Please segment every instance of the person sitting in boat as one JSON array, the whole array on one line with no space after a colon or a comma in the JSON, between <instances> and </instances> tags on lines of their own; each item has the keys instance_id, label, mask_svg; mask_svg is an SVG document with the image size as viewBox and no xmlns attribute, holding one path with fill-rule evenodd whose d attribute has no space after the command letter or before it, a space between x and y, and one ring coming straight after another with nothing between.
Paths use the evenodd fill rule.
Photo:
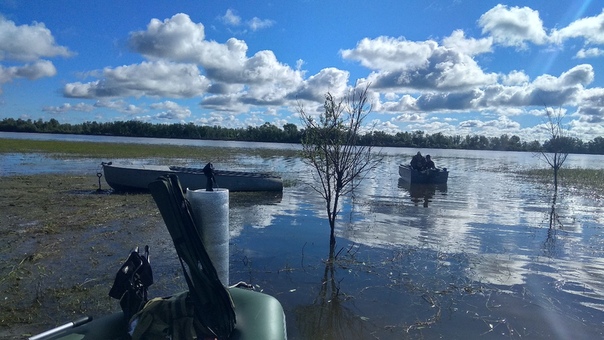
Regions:
<instances>
[{"instance_id":1,"label":"person sitting in boat","mask_svg":"<svg viewBox=\"0 0 604 340\"><path fill-rule=\"evenodd\" d=\"M422 153L418 151L416 155L414 156L413 157L410 163L410 164L413 169L420 170L420 171L424 169L426 161L426 159L420 154Z\"/></svg>"},{"instance_id":2,"label":"person sitting in boat","mask_svg":"<svg viewBox=\"0 0 604 340\"><path fill-rule=\"evenodd\" d=\"M436 169L435 164L431 159L431 157L430 155L426 155L426 158L425 169Z\"/></svg>"}]
</instances>

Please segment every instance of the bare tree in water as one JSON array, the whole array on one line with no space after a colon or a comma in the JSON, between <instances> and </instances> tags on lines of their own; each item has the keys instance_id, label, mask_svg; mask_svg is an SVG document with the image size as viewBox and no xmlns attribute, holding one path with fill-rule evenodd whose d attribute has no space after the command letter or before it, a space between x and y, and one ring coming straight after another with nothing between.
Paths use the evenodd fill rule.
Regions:
<instances>
[{"instance_id":1,"label":"bare tree in water","mask_svg":"<svg viewBox=\"0 0 604 340\"><path fill-rule=\"evenodd\" d=\"M366 172L375 167L381 160L381 156L372 156L373 146L359 145L359 134L363 121L371 111L371 106L368 102L368 86L363 89L355 88L349 92L347 97L343 100L337 100L330 92L325 95L324 112L320 114L317 120L300 105L298 109L304 128L302 143L304 160L315 169L316 183L311 184L312 188L322 196L326 203L326 209L331 230L330 237L330 247L334 247L336 242L335 235L335 223L339 210L339 206L341 197L353 191L360 183Z\"/></svg>"},{"instance_id":2,"label":"bare tree in water","mask_svg":"<svg viewBox=\"0 0 604 340\"><path fill-rule=\"evenodd\" d=\"M557 113L552 109L546 107L547 124L550 139L544 143L541 153L542 158L549 164L553 171L554 181L554 190L557 194L559 171L561 169L569 154L570 138L566 135L566 131L562 124L563 116L562 109L559 109Z\"/></svg>"},{"instance_id":3,"label":"bare tree in water","mask_svg":"<svg viewBox=\"0 0 604 340\"><path fill-rule=\"evenodd\" d=\"M559 170L561 169L569 154L569 151L572 145L571 139L566 135L566 131L562 123L564 115L561 108L556 112L546 106L547 126L549 133L550 139L544 143L541 153L541 157L545 160L553 170L554 182L554 191L552 201L551 209L549 213L549 229L548 236L544 244L544 251L551 256L556 253L556 226L562 226L556 208L558 189Z\"/></svg>"}]
</instances>

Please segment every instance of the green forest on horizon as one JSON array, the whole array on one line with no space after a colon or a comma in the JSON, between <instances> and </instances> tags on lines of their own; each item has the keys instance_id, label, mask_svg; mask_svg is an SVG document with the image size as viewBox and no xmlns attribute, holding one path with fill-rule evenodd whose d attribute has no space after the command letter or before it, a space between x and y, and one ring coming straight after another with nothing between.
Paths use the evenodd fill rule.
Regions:
<instances>
[{"instance_id":1,"label":"green forest on horizon","mask_svg":"<svg viewBox=\"0 0 604 340\"><path fill-rule=\"evenodd\" d=\"M300 143L305 130L299 130L295 124L286 124L281 128L267 122L260 126L243 128L228 128L216 126L208 126L196 125L192 123L156 124L132 120L101 123L95 122L85 122L81 124L63 124L54 118L44 122L41 118L35 121L9 118L5 118L0 123L0 131L61 134L94 135L183 139L222 140L285 143ZM392 135L379 131L374 131L361 136L359 140L361 145L368 145L388 147L431 148L480 150L550 152L551 140L542 144L538 141L522 141L519 136L503 134L499 137L489 137L474 135L460 135L448 136L441 133L428 134L423 131L402 132ZM586 154L604 154L604 137L597 137L590 141L585 142L577 138L563 136L556 145L562 142L564 152Z\"/></svg>"}]
</instances>

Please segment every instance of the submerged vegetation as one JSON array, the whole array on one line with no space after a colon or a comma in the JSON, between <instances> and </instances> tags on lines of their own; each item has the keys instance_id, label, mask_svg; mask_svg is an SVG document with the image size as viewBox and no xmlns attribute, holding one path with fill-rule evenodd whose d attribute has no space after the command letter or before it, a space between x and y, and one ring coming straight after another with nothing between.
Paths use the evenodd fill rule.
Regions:
<instances>
[{"instance_id":1,"label":"submerged vegetation","mask_svg":"<svg viewBox=\"0 0 604 340\"><path fill-rule=\"evenodd\" d=\"M564 168L562 168L559 173L559 181L561 186L570 189L580 190L589 195L596 195L599 197L604 197L604 169ZM546 184L551 184L551 169L543 168L541 169L533 169L523 171L519 174L524 175L533 180Z\"/></svg>"}]
</instances>

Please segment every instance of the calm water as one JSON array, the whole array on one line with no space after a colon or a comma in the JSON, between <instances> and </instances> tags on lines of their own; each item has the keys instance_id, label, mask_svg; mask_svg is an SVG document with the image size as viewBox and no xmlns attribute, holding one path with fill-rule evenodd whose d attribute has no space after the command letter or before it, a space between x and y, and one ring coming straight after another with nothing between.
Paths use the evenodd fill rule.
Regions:
<instances>
[{"instance_id":1,"label":"calm water","mask_svg":"<svg viewBox=\"0 0 604 340\"><path fill-rule=\"evenodd\" d=\"M386 156L379 168L371 172L352 197L345 200L337 227L339 255L335 263L328 262L329 229L324 210L324 203L308 185L312 180L312 173L293 152L290 156L282 150L296 150L297 146L270 144L102 137L10 134L0 133L0 137L110 141L133 143L165 143L236 148L241 151L215 167L266 170L280 173L288 184L280 200L231 208L231 282L247 281L280 300L286 311L290 339L325 338L329 339L474 338L559 338L590 339L604 335L604 200L588 193L579 193L562 188L552 215L552 187L527 181L514 170L548 166L530 153L435 150L420 150L432 155L438 166L451 170L448 186L442 187L415 187L398 181L398 164L409 160L415 149L389 148L381 150ZM9 154L0 156L0 175L69 171L95 174L101 160L57 160L36 155ZM570 155L564 167L604 168L604 156ZM275 156L248 156L246 149L279 149ZM150 163L157 160L136 160Z\"/></svg>"}]
</instances>

